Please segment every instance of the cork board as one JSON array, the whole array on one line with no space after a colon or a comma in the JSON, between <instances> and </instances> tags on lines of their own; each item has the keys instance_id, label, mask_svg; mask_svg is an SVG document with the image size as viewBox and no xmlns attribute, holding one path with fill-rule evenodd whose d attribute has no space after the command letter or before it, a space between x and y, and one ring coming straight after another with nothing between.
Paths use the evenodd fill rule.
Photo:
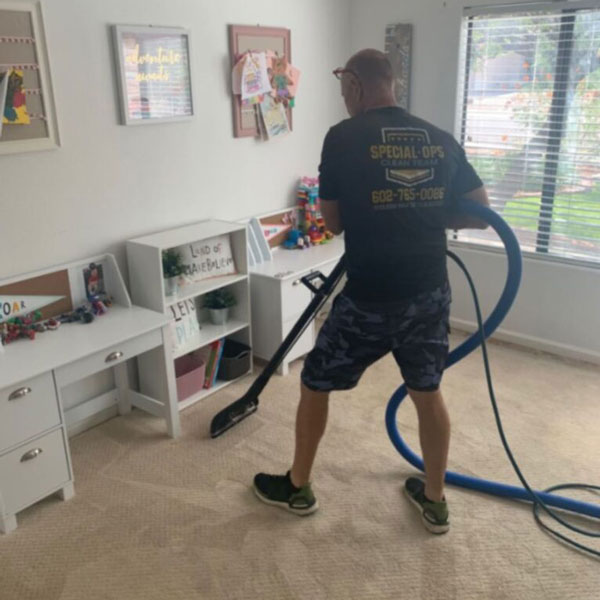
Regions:
<instances>
[{"instance_id":1,"label":"cork board","mask_svg":"<svg viewBox=\"0 0 600 600\"><path fill-rule=\"evenodd\" d=\"M281 56L285 56L290 63L292 62L291 55L291 33L289 29L268 27L229 25L229 33L231 66L232 70L238 59L247 51L264 51L271 50ZM244 107L241 102L241 98L237 95L232 95L234 132L234 137L256 137L260 135L256 120L256 113L252 106ZM292 112L290 108L286 109L290 131L292 128Z\"/></svg>"},{"instance_id":2,"label":"cork board","mask_svg":"<svg viewBox=\"0 0 600 600\"><path fill-rule=\"evenodd\" d=\"M37 4L23 4L23 8L6 8L0 1L0 71L9 81L8 92L1 110L3 118L2 128L0 134L0 154L54 148L59 144L47 63L47 57L41 19L41 7Z\"/></svg>"},{"instance_id":3,"label":"cork board","mask_svg":"<svg viewBox=\"0 0 600 600\"><path fill-rule=\"evenodd\" d=\"M73 310L68 271L67 269L23 280L0 287L0 296L7 302L9 298L13 298L15 302L21 297L27 297L33 308L36 304L35 299L31 298L33 296L59 296L63 298L38 309L42 314L42 319L47 319ZM0 312L0 321L13 316L6 311Z\"/></svg>"}]
</instances>

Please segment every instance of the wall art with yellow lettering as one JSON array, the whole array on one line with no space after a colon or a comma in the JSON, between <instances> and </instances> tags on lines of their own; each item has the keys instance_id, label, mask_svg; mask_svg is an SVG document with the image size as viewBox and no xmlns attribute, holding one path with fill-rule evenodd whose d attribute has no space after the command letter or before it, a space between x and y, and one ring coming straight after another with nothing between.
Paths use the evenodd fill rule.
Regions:
<instances>
[{"instance_id":1,"label":"wall art with yellow lettering","mask_svg":"<svg viewBox=\"0 0 600 600\"><path fill-rule=\"evenodd\" d=\"M120 95L122 123L126 125L175 121L192 118L194 112L190 60L190 34L188 30L174 27L128 26L114 25L113 31Z\"/></svg>"}]
</instances>

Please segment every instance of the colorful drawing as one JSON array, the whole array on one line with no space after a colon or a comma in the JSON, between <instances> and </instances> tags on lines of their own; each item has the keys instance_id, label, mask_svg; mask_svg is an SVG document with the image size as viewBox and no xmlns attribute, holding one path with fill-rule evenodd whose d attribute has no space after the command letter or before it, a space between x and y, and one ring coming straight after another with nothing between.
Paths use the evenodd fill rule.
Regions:
<instances>
[{"instance_id":1,"label":"colorful drawing","mask_svg":"<svg viewBox=\"0 0 600 600\"><path fill-rule=\"evenodd\" d=\"M8 80L7 93L3 113L3 124L15 124L22 125L29 124L30 120L26 105L26 97L23 88L23 83L24 73L20 70L12 70L8 76Z\"/></svg>"},{"instance_id":2,"label":"colorful drawing","mask_svg":"<svg viewBox=\"0 0 600 600\"><path fill-rule=\"evenodd\" d=\"M241 91L242 101L252 97L271 92L271 85L267 71L267 61L265 52L248 53L243 67L242 74Z\"/></svg>"},{"instance_id":3,"label":"colorful drawing","mask_svg":"<svg viewBox=\"0 0 600 600\"><path fill-rule=\"evenodd\" d=\"M269 139L290 133L289 125L284 107L282 103L278 103L270 96L265 96L264 101L260 104L260 108L262 117L268 137Z\"/></svg>"},{"instance_id":4,"label":"colorful drawing","mask_svg":"<svg viewBox=\"0 0 600 600\"><path fill-rule=\"evenodd\" d=\"M288 100L290 96L289 86L293 83L288 74L289 63L285 57L273 57L272 64L270 71L272 88L276 97Z\"/></svg>"}]
</instances>

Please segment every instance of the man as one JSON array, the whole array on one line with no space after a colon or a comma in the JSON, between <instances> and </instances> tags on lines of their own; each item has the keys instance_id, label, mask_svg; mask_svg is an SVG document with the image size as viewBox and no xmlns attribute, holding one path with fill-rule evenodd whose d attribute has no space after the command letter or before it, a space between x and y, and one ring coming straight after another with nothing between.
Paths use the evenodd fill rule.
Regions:
<instances>
[{"instance_id":1,"label":"man","mask_svg":"<svg viewBox=\"0 0 600 600\"><path fill-rule=\"evenodd\" d=\"M327 422L329 392L354 388L367 366L392 351L417 411L426 479L410 478L405 483L405 494L419 510L427 530L440 534L449 530L448 510L443 491L451 424L439 387L448 351L450 290L446 270L446 228L485 227L484 223L457 215L457 202L464 197L488 206L489 202L482 182L467 161L463 150L451 135L397 107L394 96L392 67L384 54L375 50L363 50L352 57L344 68L333 72L341 81L342 94L350 117L330 129L324 141L320 171L320 194L326 227L337 234L345 232L347 283L320 331L315 347L306 358L301 378L301 397L296 419L296 443L293 465L286 475L257 474L253 484L259 499L303 516L319 508L309 481L318 446Z\"/></svg>"}]
</instances>

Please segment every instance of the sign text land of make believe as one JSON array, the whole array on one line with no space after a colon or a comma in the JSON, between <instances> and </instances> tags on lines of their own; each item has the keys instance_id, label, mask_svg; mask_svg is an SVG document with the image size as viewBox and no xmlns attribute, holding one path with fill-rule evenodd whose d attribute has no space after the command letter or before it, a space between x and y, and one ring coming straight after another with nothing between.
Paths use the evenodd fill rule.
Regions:
<instances>
[{"instance_id":1,"label":"sign text land of make believe","mask_svg":"<svg viewBox=\"0 0 600 600\"><path fill-rule=\"evenodd\" d=\"M183 273L190 282L196 282L215 277L234 274L237 272L231 246L229 235L223 235L199 242L182 246L176 249L181 253L183 267Z\"/></svg>"}]
</instances>

